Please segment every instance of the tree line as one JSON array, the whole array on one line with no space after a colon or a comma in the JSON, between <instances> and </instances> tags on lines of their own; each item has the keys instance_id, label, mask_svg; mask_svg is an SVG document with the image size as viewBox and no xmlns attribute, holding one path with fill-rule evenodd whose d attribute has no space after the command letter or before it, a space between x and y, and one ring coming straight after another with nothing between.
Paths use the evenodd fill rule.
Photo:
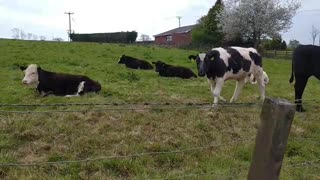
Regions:
<instances>
[{"instance_id":1,"label":"tree line","mask_svg":"<svg viewBox=\"0 0 320 180\"><path fill-rule=\"evenodd\" d=\"M194 44L210 44L213 46L223 46L234 45L248 47L254 47L260 49L275 49L279 50L288 48L287 46L296 45L297 41L295 40L289 43L289 45L281 38L281 32L284 32L290 28L292 24L292 19L295 15L301 4L293 0L289 0L285 2L281 2L277 0L217 0L215 4L210 8L207 14L202 17L197 21L197 25L192 32L192 40Z\"/></svg>"},{"instance_id":2,"label":"tree line","mask_svg":"<svg viewBox=\"0 0 320 180\"><path fill-rule=\"evenodd\" d=\"M39 40L43 41L47 40L47 37L43 35L37 35L29 32L27 33L23 30L18 28L15 28L11 29L12 34L12 38L14 39L27 40ZM63 39L59 37L54 37L50 40L57 41L63 41Z\"/></svg>"},{"instance_id":3,"label":"tree line","mask_svg":"<svg viewBox=\"0 0 320 180\"><path fill-rule=\"evenodd\" d=\"M72 41L81 42L96 42L115 43L132 43L136 41L137 35L138 33L135 31L128 32L127 30L127 32L123 32L105 33L101 33L83 34L76 34L74 33L70 34L70 38Z\"/></svg>"}]
</instances>

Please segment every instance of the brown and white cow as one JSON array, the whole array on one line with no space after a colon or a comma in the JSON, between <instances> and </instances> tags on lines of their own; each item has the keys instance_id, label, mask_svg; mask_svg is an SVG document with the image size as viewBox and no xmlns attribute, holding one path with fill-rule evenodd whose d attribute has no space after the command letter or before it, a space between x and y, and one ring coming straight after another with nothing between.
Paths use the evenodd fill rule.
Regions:
<instances>
[{"instance_id":1,"label":"brown and white cow","mask_svg":"<svg viewBox=\"0 0 320 180\"><path fill-rule=\"evenodd\" d=\"M28 85L35 85L37 92L43 96L50 94L69 97L81 95L88 92L97 92L101 90L101 85L97 82L83 75L76 75L59 73L51 72L44 70L35 64L31 64L26 67L21 65L20 68L24 73L25 75L22 81L23 84Z\"/></svg>"},{"instance_id":2,"label":"brown and white cow","mask_svg":"<svg viewBox=\"0 0 320 180\"><path fill-rule=\"evenodd\" d=\"M259 86L260 94L260 98L263 99L265 98L265 85L264 81L262 63L262 59L257 50L253 48L231 47L224 48L218 47L211 50L205 53L200 53L196 56L192 55L189 56L189 59L193 59L196 61L198 70L198 75L202 77L207 76L208 81L210 85L213 96L214 97L213 106L215 106L218 104L218 100L226 100L220 95L225 81L232 79L237 81L235 90L230 102L236 101L245 83L245 80L248 75L251 74L255 77Z\"/></svg>"}]
</instances>

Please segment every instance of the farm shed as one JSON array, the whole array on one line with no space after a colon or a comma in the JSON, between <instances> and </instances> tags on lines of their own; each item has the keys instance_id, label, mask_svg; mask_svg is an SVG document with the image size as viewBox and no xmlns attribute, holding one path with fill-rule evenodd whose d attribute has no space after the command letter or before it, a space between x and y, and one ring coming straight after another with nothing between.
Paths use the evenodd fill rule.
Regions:
<instances>
[{"instance_id":1,"label":"farm shed","mask_svg":"<svg viewBox=\"0 0 320 180\"><path fill-rule=\"evenodd\" d=\"M190 26L185 26L173 29L156 35L154 35L155 39L155 43L156 45L171 46L180 46L189 45L192 41L191 35L192 31L192 29L196 26L194 25L188 25Z\"/></svg>"}]
</instances>

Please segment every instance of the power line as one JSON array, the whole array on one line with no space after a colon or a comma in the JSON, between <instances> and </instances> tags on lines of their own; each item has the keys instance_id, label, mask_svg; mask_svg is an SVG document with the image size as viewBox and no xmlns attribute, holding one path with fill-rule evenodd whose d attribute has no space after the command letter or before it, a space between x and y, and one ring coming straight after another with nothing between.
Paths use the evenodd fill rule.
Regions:
<instances>
[{"instance_id":1,"label":"power line","mask_svg":"<svg viewBox=\"0 0 320 180\"><path fill-rule=\"evenodd\" d=\"M70 34L72 33L71 22L71 15L75 13L71 12L66 12L63 14L68 14L69 18L69 24L68 37L69 42L70 40Z\"/></svg>"}]
</instances>

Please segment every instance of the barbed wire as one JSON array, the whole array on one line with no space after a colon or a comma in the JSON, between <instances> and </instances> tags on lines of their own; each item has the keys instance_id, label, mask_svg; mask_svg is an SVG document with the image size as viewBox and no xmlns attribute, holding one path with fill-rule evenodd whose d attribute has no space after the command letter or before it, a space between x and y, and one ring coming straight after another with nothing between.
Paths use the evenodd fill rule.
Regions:
<instances>
[{"instance_id":1,"label":"barbed wire","mask_svg":"<svg viewBox=\"0 0 320 180\"><path fill-rule=\"evenodd\" d=\"M173 106L178 105L191 106L195 106L212 105L212 102L200 102L196 103L192 102L181 103L163 102L135 102L119 103L115 102L113 103L63 103L43 104L0 104L0 107L36 107L34 106L41 107L50 107L69 106L117 106L136 105L141 105L160 106ZM247 105L261 105L262 103L253 102L225 103L223 102L218 105L221 105Z\"/></svg>"},{"instance_id":2,"label":"barbed wire","mask_svg":"<svg viewBox=\"0 0 320 180\"><path fill-rule=\"evenodd\" d=\"M262 103L222 103L217 105L219 106L215 107L212 107L212 105L207 103L201 103L193 104L189 103L185 104L170 104L167 103L163 104L155 104L151 105L151 104L148 105L134 106L131 104L127 106L123 105L124 106L114 106L105 108L95 109L88 109L66 110L0 110L0 114L27 114L48 113L70 113L77 112L81 113L90 112L114 111L122 111L149 110L166 110L170 110L197 109L207 109L223 107L245 107L262 106Z\"/></svg>"},{"instance_id":3,"label":"barbed wire","mask_svg":"<svg viewBox=\"0 0 320 180\"><path fill-rule=\"evenodd\" d=\"M189 106L196 105L200 106L205 105L212 105L212 102L183 102L179 103L175 102L114 102L110 103L62 103L42 104L14 104L4 103L0 104L0 107L49 107L70 106L115 106L136 105L147 105L160 106L181 105L185 105ZM240 105L261 105L264 103L260 102L236 102L230 103L222 102L218 105L222 105L221 104L225 106L227 104L231 106ZM295 100L291 100L290 102L294 103L294 101L301 101L299 100L306 102L320 102L320 99L299 99ZM299 104L301 103L296 103Z\"/></svg>"},{"instance_id":4,"label":"barbed wire","mask_svg":"<svg viewBox=\"0 0 320 180\"><path fill-rule=\"evenodd\" d=\"M214 177L220 176L219 180L220 179L226 179L233 178L233 180L236 176L235 175L223 176L224 174L221 172L205 172L203 173L193 173L184 175L180 175L175 177L169 177L153 179L151 180L168 180L179 179L183 179L188 177L192 177L209 176L216 176ZM249 168L249 166L240 166L240 167L228 169L230 171L243 170Z\"/></svg>"},{"instance_id":5,"label":"barbed wire","mask_svg":"<svg viewBox=\"0 0 320 180\"><path fill-rule=\"evenodd\" d=\"M320 159L314 159L316 160L304 161L287 162L290 164L286 164L285 167L294 167L309 166L314 166L316 164L320 165ZM320 168L320 166L315 166L318 167Z\"/></svg>"},{"instance_id":6,"label":"barbed wire","mask_svg":"<svg viewBox=\"0 0 320 180\"><path fill-rule=\"evenodd\" d=\"M319 142L320 138L292 138L288 140L300 141L304 141L311 142L315 144L320 144L320 140Z\"/></svg>"},{"instance_id":7,"label":"barbed wire","mask_svg":"<svg viewBox=\"0 0 320 180\"><path fill-rule=\"evenodd\" d=\"M10 104L12 105L7 104L6 106L32 107L39 106L55 107L70 106L85 106L89 105L92 106L99 105L112 106L112 107L96 109L88 109L66 110L0 110L0 114L30 114L53 113L82 113L91 112L114 111L124 111L147 110L167 110L200 109L219 109L219 107L262 107L263 103L219 103L215 108L209 103L180 103L182 104L176 103L162 103L158 104L154 103L154 104L149 103L133 104L120 104L116 103L84 104L80 103L62 104L45 104L29 105L25 104L21 105L17 104ZM308 107L320 107L318 104L299 103L298 105L302 105Z\"/></svg>"},{"instance_id":8,"label":"barbed wire","mask_svg":"<svg viewBox=\"0 0 320 180\"><path fill-rule=\"evenodd\" d=\"M149 152L135 154L127 155L118 155L102 157L82 159L78 160L55 161L53 162L42 162L22 163L0 163L0 167L23 167L30 166L51 165L67 164L76 163L85 163L95 161L99 161L113 159L120 159L138 157L155 155L172 154L183 153L191 151L203 150L204 149L215 148L225 146L233 145L249 141L253 141L253 137L248 139L242 140L232 141L228 143L218 144L214 144L200 147L196 147L192 148L175 150L171 151L167 151Z\"/></svg>"}]
</instances>

